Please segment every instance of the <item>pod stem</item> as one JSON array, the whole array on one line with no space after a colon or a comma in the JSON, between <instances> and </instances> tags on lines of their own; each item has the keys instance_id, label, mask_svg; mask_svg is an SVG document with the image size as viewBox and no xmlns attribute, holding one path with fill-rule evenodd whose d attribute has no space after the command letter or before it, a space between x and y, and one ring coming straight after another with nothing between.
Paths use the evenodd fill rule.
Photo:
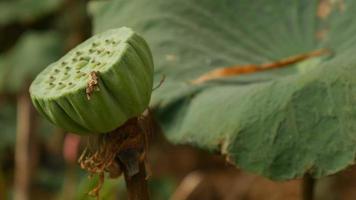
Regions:
<instances>
[{"instance_id":1,"label":"pod stem","mask_svg":"<svg viewBox=\"0 0 356 200\"><path fill-rule=\"evenodd\" d=\"M139 160L136 160L137 165L138 163L139 171L135 175L131 175L131 173L129 169L124 169L123 171L127 189L128 199L131 200L149 200L149 195L148 191L147 182L146 171L144 162L140 162Z\"/></svg>"},{"instance_id":2,"label":"pod stem","mask_svg":"<svg viewBox=\"0 0 356 200\"><path fill-rule=\"evenodd\" d=\"M105 173L108 173L110 178L117 178L123 173L125 178L129 199L130 200L149 200L147 185L146 167L148 167L147 157L148 145L149 124L144 114L142 116L136 117L129 120L126 123L115 130L98 138L94 137L98 143L96 148L93 152L84 150L78 161L81 167L91 173L99 175L99 182L97 186L88 193L90 195L99 199L99 193L103 185L105 177ZM150 174L149 168L147 168L147 174Z\"/></svg>"},{"instance_id":3,"label":"pod stem","mask_svg":"<svg viewBox=\"0 0 356 200\"><path fill-rule=\"evenodd\" d=\"M128 134L125 143L126 148L123 148L117 156L115 161L118 163L124 174L127 190L129 200L149 200L149 194L147 184L146 163L147 147L148 143L146 135L147 133L142 125L139 119L133 119L126 123L126 125L119 132Z\"/></svg>"},{"instance_id":4,"label":"pod stem","mask_svg":"<svg viewBox=\"0 0 356 200\"><path fill-rule=\"evenodd\" d=\"M315 180L311 175L307 174L305 175L304 175L302 184L303 200L313 200L314 198L315 181Z\"/></svg>"}]
</instances>

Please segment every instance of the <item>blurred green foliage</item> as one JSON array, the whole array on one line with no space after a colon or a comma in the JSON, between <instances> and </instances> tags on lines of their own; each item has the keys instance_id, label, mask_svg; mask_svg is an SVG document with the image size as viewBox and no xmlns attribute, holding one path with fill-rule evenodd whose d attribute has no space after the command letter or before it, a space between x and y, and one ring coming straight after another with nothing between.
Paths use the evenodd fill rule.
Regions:
<instances>
[{"instance_id":1,"label":"blurred green foliage","mask_svg":"<svg viewBox=\"0 0 356 200\"><path fill-rule=\"evenodd\" d=\"M53 14L53 13L61 4L62 0L2 0L0 3L0 26L2 26L14 23L28 23L32 22L45 15Z\"/></svg>"},{"instance_id":2,"label":"blurred green foliage","mask_svg":"<svg viewBox=\"0 0 356 200\"><path fill-rule=\"evenodd\" d=\"M109 200L113 200L118 199L119 192L120 194L124 193L125 187L123 178L116 179L112 179L106 178L104 183L100 192L100 198L102 199ZM97 186L98 182L98 176L95 176L91 179L86 176L84 176L81 180L76 193L75 196L74 200L79 200L96 199L89 196L88 197L88 192L90 191Z\"/></svg>"},{"instance_id":3,"label":"blurred green foliage","mask_svg":"<svg viewBox=\"0 0 356 200\"><path fill-rule=\"evenodd\" d=\"M70 31L58 28L57 23L61 23L62 14L60 12L64 1L60 0L2 0L0 3L0 41L1 50L0 55L0 169L0 173L5 175L1 177L0 184L0 193L4 194L4 189L11 197L14 168L14 156L16 137L17 116L16 97L21 95L21 93L27 93L28 85L37 74L49 64L59 58L64 52L66 41L66 36ZM37 195L38 187L45 191L51 191L57 194L64 179L63 174L66 169L58 166L65 166L59 155L55 155L52 148L49 143L53 139L51 135L55 127L45 120L35 115L36 130L34 142L38 151L31 164L38 163L39 168L33 172L32 184L36 190L31 191L31 195ZM53 163L53 159L57 161L57 167ZM61 142L59 137L59 141L55 141L57 144ZM0 199L4 199L1 195Z\"/></svg>"},{"instance_id":4,"label":"blurred green foliage","mask_svg":"<svg viewBox=\"0 0 356 200\"><path fill-rule=\"evenodd\" d=\"M169 199L173 192L176 186L176 182L172 179L168 177L162 177L160 178L153 178L148 181L150 194L151 198L155 200L165 200ZM124 181L122 177L118 179L108 179L110 178L105 179L105 182L100 193L100 198L104 200L126 199L126 187ZM98 182L98 178L99 177L95 176L91 179L86 176L83 176L77 189L76 188L75 198L73 199L77 200L96 199L88 197L88 192L96 186Z\"/></svg>"},{"instance_id":5,"label":"blurred green foliage","mask_svg":"<svg viewBox=\"0 0 356 200\"><path fill-rule=\"evenodd\" d=\"M15 143L16 123L16 108L14 104L10 102L3 103L5 104L0 105L0 154L0 167L3 153L7 151L4 151L9 148L14 147Z\"/></svg>"},{"instance_id":6,"label":"blurred green foliage","mask_svg":"<svg viewBox=\"0 0 356 200\"><path fill-rule=\"evenodd\" d=\"M175 189L177 185L176 181L169 177L163 177L159 178L153 178L153 179L149 181L149 189L152 199L157 200L165 200L169 199L174 192Z\"/></svg>"},{"instance_id":7,"label":"blurred green foliage","mask_svg":"<svg viewBox=\"0 0 356 200\"><path fill-rule=\"evenodd\" d=\"M59 58L63 51L63 39L57 32L27 32L21 37L13 48L1 56L0 60L0 70L1 74L0 81L0 92L13 93L19 92L24 87L43 69L49 64Z\"/></svg>"}]
</instances>

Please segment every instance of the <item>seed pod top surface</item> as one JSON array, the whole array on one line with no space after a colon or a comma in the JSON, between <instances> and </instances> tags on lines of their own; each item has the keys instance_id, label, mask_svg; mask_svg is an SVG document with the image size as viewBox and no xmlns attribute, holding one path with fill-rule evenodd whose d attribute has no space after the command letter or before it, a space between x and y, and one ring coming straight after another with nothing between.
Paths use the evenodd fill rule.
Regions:
<instances>
[{"instance_id":1,"label":"seed pod top surface","mask_svg":"<svg viewBox=\"0 0 356 200\"><path fill-rule=\"evenodd\" d=\"M30 92L33 103L39 112L53 123L69 131L76 133L104 133L113 130L123 124L128 119L138 115L143 112L148 105L152 89L153 75L153 63L151 53L144 39L139 36L128 28L124 27L107 31L94 36L76 47L56 62L50 65L38 75L31 85Z\"/></svg>"}]
</instances>

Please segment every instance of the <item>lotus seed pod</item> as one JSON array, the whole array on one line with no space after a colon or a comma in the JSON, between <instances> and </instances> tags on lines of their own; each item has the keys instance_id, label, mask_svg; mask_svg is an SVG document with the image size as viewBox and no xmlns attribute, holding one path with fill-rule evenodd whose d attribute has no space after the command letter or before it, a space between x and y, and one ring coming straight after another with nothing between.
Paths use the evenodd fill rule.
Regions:
<instances>
[{"instance_id":1,"label":"lotus seed pod","mask_svg":"<svg viewBox=\"0 0 356 200\"><path fill-rule=\"evenodd\" d=\"M106 133L115 129L125 123L130 118L140 115L148 106L152 90L153 78L153 65L152 56L148 46L144 40L129 28L124 27L107 31L94 36L76 47L56 62L52 63L37 76L30 87L30 93L32 101L37 110L45 117L54 124L74 133L82 134L97 133Z\"/></svg>"}]
</instances>

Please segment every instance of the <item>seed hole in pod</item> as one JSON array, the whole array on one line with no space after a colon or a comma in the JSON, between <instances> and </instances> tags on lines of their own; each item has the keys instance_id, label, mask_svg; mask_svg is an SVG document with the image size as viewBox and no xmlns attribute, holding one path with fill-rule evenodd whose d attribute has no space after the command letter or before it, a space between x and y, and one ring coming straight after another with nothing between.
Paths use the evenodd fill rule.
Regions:
<instances>
[{"instance_id":1,"label":"seed hole in pod","mask_svg":"<svg viewBox=\"0 0 356 200\"><path fill-rule=\"evenodd\" d=\"M110 40L109 39L105 39L105 43L108 43L106 44L110 43Z\"/></svg>"},{"instance_id":2,"label":"seed hole in pod","mask_svg":"<svg viewBox=\"0 0 356 200\"><path fill-rule=\"evenodd\" d=\"M70 70L71 68L68 66L65 67L66 70Z\"/></svg>"},{"instance_id":3,"label":"seed hole in pod","mask_svg":"<svg viewBox=\"0 0 356 200\"><path fill-rule=\"evenodd\" d=\"M64 88L66 85L61 82L59 82L58 85L58 87L56 88L60 89Z\"/></svg>"},{"instance_id":4,"label":"seed hole in pod","mask_svg":"<svg viewBox=\"0 0 356 200\"><path fill-rule=\"evenodd\" d=\"M48 86L47 89L50 89L54 87L56 85L54 83L50 82L49 84L48 82Z\"/></svg>"},{"instance_id":5,"label":"seed hole in pod","mask_svg":"<svg viewBox=\"0 0 356 200\"><path fill-rule=\"evenodd\" d=\"M61 79L63 81L67 80L70 76L69 73L64 73L64 74Z\"/></svg>"},{"instance_id":6,"label":"seed hole in pod","mask_svg":"<svg viewBox=\"0 0 356 200\"><path fill-rule=\"evenodd\" d=\"M89 48L89 53L94 53L95 51L95 50L91 48L90 50Z\"/></svg>"},{"instance_id":7,"label":"seed hole in pod","mask_svg":"<svg viewBox=\"0 0 356 200\"><path fill-rule=\"evenodd\" d=\"M61 65L64 66L67 64L64 60L62 63L61 61Z\"/></svg>"},{"instance_id":8,"label":"seed hole in pod","mask_svg":"<svg viewBox=\"0 0 356 200\"><path fill-rule=\"evenodd\" d=\"M84 74L79 71L78 70L75 76L76 79L78 79L82 77L83 75Z\"/></svg>"},{"instance_id":9,"label":"seed hole in pod","mask_svg":"<svg viewBox=\"0 0 356 200\"><path fill-rule=\"evenodd\" d=\"M59 69L55 69L54 72L59 73L61 71Z\"/></svg>"},{"instance_id":10,"label":"seed hole in pod","mask_svg":"<svg viewBox=\"0 0 356 200\"><path fill-rule=\"evenodd\" d=\"M98 69L102 69L105 65L105 63L101 63L101 64L95 67Z\"/></svg>"},{"instance_id":11,"label":"seed hole in pod","mask_svg":"<svg viewBox=\"0 0 356 200\"><path fill-rule=\"evenodd\" d=\"M89 61L90 59L90 57L86 56L82 57L80 57L79 60L81 61L85 60L83 61Z\"/></svg>"},{"instance_id":12,"label":"seed hole in pod","mask_svg":"<svg viewBox=\"0 0 356 200\"><path fill-rule=\"evenodd\" d=\"M88 62L83 60L79 62L75 65L76 70L77 69L81 69L85 66L86 66Z\"/></svg>"},{"instance_id":13,"label":"seed hole in pod","mask_svg":"<svg viewBox=\"0 0 356 200\"><path fill-rule=\"evenodd\" d=\"M93 42L92 45L94 47L98 46L100 44L97 42Z\"/></svg>"},{"instance_id":14,"label":"seed hole in pod","mask_svg":"<svg viewBox=\"0 0 356 200\"><path fill-rule=\"evenodd\" d=\"M71 82L69 82L68 85L69 88L73 87L75 85Z\"/></svg>"},{"instance_id":15,"label":"seed hole in pod","mask_svg":"<svg viewBox=\"0 0 356 200\"><path fill-rule=\"evenodd\" d=\"M55 80L51 79L48 79L44 81L47 83L51 83Z\"/></svg>"},{"instance_id":16,"label":"seed hole in pod","mask_svg":"<svg viewBox=\"0 0 356 200\"><path fill-rule=\"evenodd\" d=\"M99 54L104 50L101 49L99 49L95 52L97 52L97 54Z\"/></svg>"},{"instance_id":17,"label":"seed hole in pod","mask_svg":"<svg viewBox=\"0 0 356 200\"><path fill-rule=\"evenodd\" d=\"M81 51L77 51L74 53L78 56L82 54L82 52Z\"/></svg>"},{"instance_id":18,"label":"seed hole in pod","mask_svg":"<svg viewBox=\"0 0 356 200\"><path fill-rule=\"evenodd\" d=\"M78 59L76 58L72 58L72 62L77 62Z\"/></svg>"}]
</instances>

